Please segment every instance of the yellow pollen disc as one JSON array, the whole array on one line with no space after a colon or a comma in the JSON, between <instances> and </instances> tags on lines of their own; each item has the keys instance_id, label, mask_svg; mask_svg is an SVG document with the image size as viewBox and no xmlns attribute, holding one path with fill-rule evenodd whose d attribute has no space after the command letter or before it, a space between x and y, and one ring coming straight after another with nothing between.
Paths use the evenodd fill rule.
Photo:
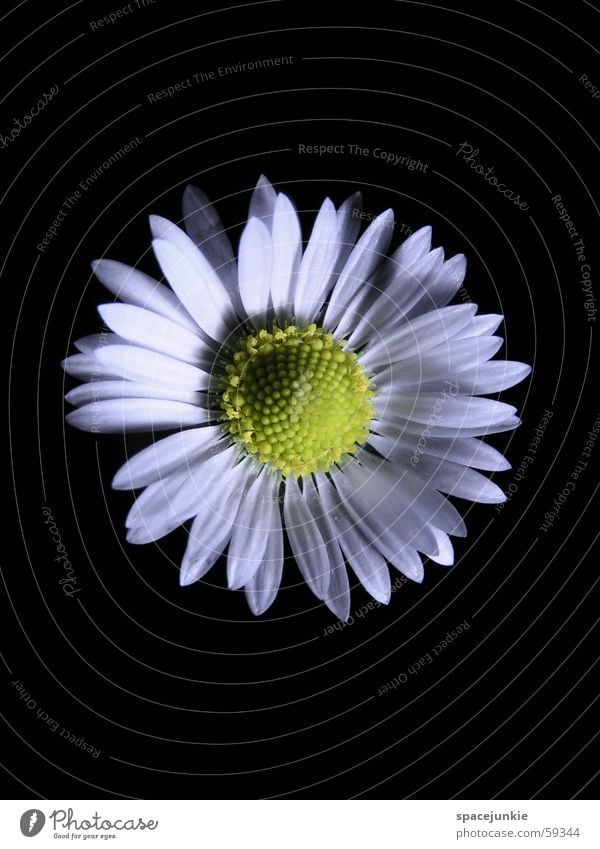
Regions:
<instances>
[{"instance_id":1,"label":"yellow pollen disc","mask_svg":"<svg viewBox=\"0 0 600 849\"><path fill-rule=\"evenodd\" d=\"M336 342L330 334L313 324L305 326L272 327L272 333L264 329L240 341L240 349L225 368L221 406L232 438L260 461L280 471L282 475L304 476L319 470L325 471L344 454L352 453L366 441L373 413L371 401L373 394L367 377L354 354L343 350L343 342Z\"/></svg>"}]
</instances>

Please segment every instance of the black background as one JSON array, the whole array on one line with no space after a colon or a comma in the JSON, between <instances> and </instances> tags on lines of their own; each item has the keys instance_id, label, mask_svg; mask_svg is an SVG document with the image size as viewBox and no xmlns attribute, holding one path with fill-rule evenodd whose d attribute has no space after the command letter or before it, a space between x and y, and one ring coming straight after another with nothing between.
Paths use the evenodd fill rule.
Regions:
<instances>
[{"instance_id":1,"label":"black background","mask_svg":"<svg viewBox=\"0 0 600 849\"><path fill-rule=\"evenodd\" d=\"M5 513L4 622L10 637L3 657L6 795L57 798L202 797L553 798L593 796L598 757L591 757L597 730L598 562L591 549L599 524L591 499L596 487L598 446L548 532L539 528L573 472L598 414L593 315L586 311L575 247L551 199L560 193L583 241L593 276L598 273L598 100L579 78L585 73L600 88L599 9L581 0L552 9L547 4L371 2L354 7L275 0L227 8L155 0L98 29L91 24L126 4L89 1L39 6L28 0L3 19L3 137L53 84L59 91L38 117L1 151L4 204L3 296L12 305L4 326L10 375L11 470L6 486L17 507ZM150 547L125 544L123 522L133 496L110 491L110 480L126 455L123 437L89 435L64 426L66 380L59 364L77 338L101 329L96 305L111 299L90 275L89 261L105 255L157 273L149 248L148 212L179 220L183 186L194 181L215 201L236 245L252 188L261 172L295 199L307 237L315 211L327 194L338 204L359 187L368 213L393 206L397 220L394 248L405 232L431 223L436 245L468 254L466 293L483 311L505 314L503 356L533 364L532 378L502 396L520 409L521 429L489 439L508 454L514 469L494 477L502 488L517 487L503 509L460 502L470 534L456 543L456 564L450 570L428 562L424 584L402 584L387 607L372 605L361 587L353 589L352 623L342 629L301 583L293 563L285 568L284 587L267 615L254 619L241 592L226 591L222 562L199 584L180 589L177 568L186 542L183 528ZM135 136L142 142L81 194L43 253L36 247L77 185ZM150 103L149 94L220 66L290 56L289 64L228 74ZM42 507L50 509L73 565L77 594L67 598ZM464 142L529 206L520 210L456 154ZM524 480L514 478L546 410L553 413ZM375 157L375 148L420 159L428 169L410 171ZM420 660L464 620L470 627L415 673ZM318 156L300 152L300 144L340 144L344 151ZM97 758L60 736L62 728L101 752ZM380 696L380 687L403 674L407 681ZM128 440L128 452L149 442L141 436ZM352 143L368 149L367 156L351 155Z\"/></svg>"}]
</instances>

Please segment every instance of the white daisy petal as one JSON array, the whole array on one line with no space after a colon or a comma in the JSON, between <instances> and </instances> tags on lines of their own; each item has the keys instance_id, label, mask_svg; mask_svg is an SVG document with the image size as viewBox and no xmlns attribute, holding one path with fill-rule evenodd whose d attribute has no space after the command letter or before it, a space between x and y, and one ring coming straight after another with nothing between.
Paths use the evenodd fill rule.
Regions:
<instances>
[{"instance_id":1,"label":"white daisy petal","mask_svg":"<svg viewBox=\"0 0 600 849\"><path fill-rule=\"evenodd\" d=\"M324 201L318 214L300 266L295 293L295 311L297 324L313 321L321 309L335 280L338 278L353 247L360 227L360 214L362 207L360 193L355 193L346 200L336 212L333 204L328 198Z\"/></svg>"},{"instance_id":2,"label":"white daisy petal","mask_svg":"<svg viewBox=\"0 0 600 849\"><path fill-rule=\"evenodd\" d=\"M227 342L231 328L236 324L231 302L216 272L184 233L172 224L170 229L165 229L165 235L169 238L155 238L152 243L155 255L163 273L180 300L205 334L216 342ZM188 241L182 248L182 236ZM175 231L182 235L174 238Z\"/></svg>"},{"instance_id":3,"label":"white daisy petal","mask_svg":"<svg viewBox=\"0 0 600 849\"><path fill-rule=\"evenodd\" d=\"M344 268L347 260L353 250L361 227L362 197L360 192L356 192L347 198L337 210L336 259L333 270L334 281Z\"/></svg>"},{"instance_id":4,"label":"white daisy petal","mask_svg":"<svg viewBox=\"0 0 600 849\"><path fill-rule=\"evenodd\" d=\"M98 310L105 323L120 337L140 346L152 349L192 364L204 363L208 366L213 358L210 350L197 335L166 318L148 310L126 304L113 303L99 306Z\"/></svg>"},{"instance_id":5,"label":"white daisy petal","mask_svg":"<svg viewBox=\"0 0 600 849\"><path fill-rule=\"evenodd\" d=\"M350 614L351 596L347 570L339 544L330 543L327 545L331 562L331 575L329 587L323 601L336 617L342 621L348 621Z\"/></svg>"},{"instance_id":6,"label":"white daisy petal","mask_svg":"<svg viewBox=\"0 0 600 849\"><path fill-rule=\"evenodd\" d=\"M269 305L269 284L273 271L273 249L271 235L265 223L257 218L250 218L243 231L240 242L238 259L239 269L239 288L242 301L246 312L250 320L258 326L265 321Z\"/></svg>"},{"instance_id":7,"label":"white daisy petal","mask_svg":"<svg viewBox=\"0 0 600 849\"><path fill-rule=\"evenodd\" d=\"M306 502L305 496L301 493L295 479L291 476L286 479L284 502L284 513L286 532L298 567L304 579L312 591L319 599L323 599L327 592L330 580L330 571L329 560L323 540L316 524L313 519Z\"/></svg>"},{"instance_id":8,"label":"white daisy petal","mask_svg":"<svg viewBox=\"0 0 600 849\"><path fill-rule=\"evenodd\" d=\"M437 393L423 392L416 396L410 393L397 392L376 397L372 403L378 418L402 419L425 424L432 422L441 427L459 428L463 425L469 427L491 425L508 420L514 416L516 408L504 403L485 398L457 394L441 396Z\"/></svg>"},{"instance_id":9,"label":"white daisy petal","mask_svg":"<svg viewBox=\"0 0 600 849\"><path fill-rule=\"evenodd\" d=\"M478 439L472 437L448 439L421 435L420 437L404 432L396 436L389 436L374 434L369 435L369 442L382 456L395 462L408 464L414 470L423 454L442 459L447 459L462 465L492 471L501 471L509 469L510 465L500 452Z\"/></svg>"},{"instance_id":10,"label":"white daisy petal","mask_svg":"<svg viewBox=\"0 0 600 849\"><path fill-rule=\"evenodd\" d=\"M361 363L369 370L388 363L415 356L436 347L453 338L465 327L472 324L476 306L471 304L448 307L429 312L413 320L409 320L398 327L384 337L375 337L361 355Z\"/></svg>"},{"instance_id":11,"label":"white daisy petal","mask_svg":"<svg viewBox=\"0 0 600 849\"><path fill-rule=\"evenodd\" d=\"M188 468L202 458L206 458L216 451L220 439L222 451L229 442L222 439L222 430L220 426L208 426L179 432L161 439L132 456L118 471L112 480L112 488L119 490L137 489L148 485L182 468Z\"/></svg>"},{"instance_id":12,"label":"white daisy petal","mask_svg":"<svg viewBox=\"0 0 600 849\"><path fill-rule=\"evenodd\" d=\"M412 357L407 357L397 363L388 363L374 368L375 374L374 381L378 387L384 388L388 384L399 387L419 385L438 378L444 378L462 370L488 360L499 350L504 340L500 337L484 337L452 340L427 351L422 355L416 354ZM361 355L360 362L364 362Z\"/></svg>"},{"instance_id":13,"label":"white daisy petal","mask_svg":"<svg viewBox=\"0 0 600 849\"><path fill-rule=\"evenodd\" d=\"M101 363L95 355L89 354L75 354L64 359L61 363L61 367L70 375L81 380L90 381L96 381L108 380L120 377L118 370Z\"/></svg>"},{"instance_id":14,"label":"white daisy petal","mask_svg":"<svg viewBox=\"0 0 600 849\"><path fill-rule=\"evenodd\" d=\"M75 347L84 354L88 354L95 355L99 348L105 347L106 345L125 344L126 340L114 333L98 333L86 336L79 339L74 342Z\"/></svg>"},{"instance_id":15,"label":"white daisy petal","mask_svg":"<svg viewBox=\"0 0 600 849\"><path fill-rule=\"evenodd\" d=\"M454 550L451 541L446 533L442 531L434 525L429 526L436 537L438 549L437 553L428 555L432 561L444 566L451 566L454 562Z\"/></svg>"},{"instance_id":16,"label":"white daisy petal","mask_svg":"<svg viewBox=\"0 0 600 849\"><path fill-rule=\"evenodd\" d=\"M476 437L495 433L499 433L514 429L521 424L521 420L515 415L506 420L492 425L470 426L466 423L457 427L441 427L438 423L428 424L401 419L375 419L372 423L372 430L376 433L394 438L405 437L412 439L427 438L441 438L452 439L456 437Z\"/></svg>"},{"instance_id":17,"label":"white daisy petal","mask_svg":"<svg viewBox=\"0 0 600 849\"><path fill-rule=\"evenodd\" d=\"M469 438L458 438L450 440L444 439L432 439L427 445L427 453L437 457L479 469L490 471L502 471L510 469L511 465L499 451L481 440L471 437Z\"/></svg>"},{"instance_id":18,"label":"white daisy petal","mask_svg":"<svg viewBox=\"0 0 600 849\"><path fill-rule=\"evenodd\" d=\"M237 467L224 473L222 479L217 481L214 487L209 487L204 491L201 509L192 524L180 571L180 585L186 586L201 579L212 567L222 554L230 540L233 527L237 517L239 506L245 491L250 472L250 467L245 460Z\"/></svg>"},{"instance_id":19,"label":"white daisy petal","mask_svg":"<svg viewBox=\"0 0 600 849\"><path fill-rule=\"evenodd\" d=\"M295 291L295 316L298 324L311 321L320 309L327 295L336 265L339 250L338 239L340 227L335 207L330 199L325 199L315 220L311 234L300 264Z\"/></svg>"},{"instance_id":20,"label":"white daisy petal","mask_svg":"<svg viewBox=\"0 0 600 849\"><path fill-rule=\"evenodd\" d=\"M177 401L198 406L207 406L201 402L201 393L193 391L177 391L165 386L148 383L135 383L121 379L109 380L95 380L82 384L69 391L65 396L65 400L76 406L109 399L132 398L159 399Z\"/></svg>"},{"instance_id":21,"label":"white daisy petal","mask_svg":"<svg viewBox=\"0 0 600 849\"><path fill-rule=\"evenodd\" d=\"M270 535L264 561L244 588L248 604L252 612L256 615L261 615L274 602L280 586L283 569L283 533L279 524L279 529L274 529Z\"/></svg>"},{"instance_id":22,"label":"white daisy petal","mask_svg":"<svg viewBox=\"0 0 600 849\"><path fill-rule=\"evenodd\" d=\"M432 229L430 226L424 226L412 234L406 239L402 243L390 257L389 262L398 268L405 270L409 269L416 263L423 259L431 251Z\"/></svg>"},{"instance_id":23,"label":"white daisy petal","mask_svg":"<svg viewBox=\"0 0 600 849\"><path fill-rule=\"evenodd\" d=\"M269 537L274 533L280 535L279 502L277 496L280 480L263 470L254 480L244 495L233 530L227 558L227 576L229 589L238 589L247 584L262 563L269 543Z\"/></svg>"},{"instance_id":24,"label":"white daisy petal","mask_svg":"<svg viewBox=\"0 0 600 849\"><path fill-rule=\"evenodd\" d=\"M98 349L94 361L108 373L138 382L149 382L153 384L165 385L180 391L191 390L204 390L209 387L210 375L196 367L160 353L128 344L110 346Z\"/></svg>"},{"instance_id":25,"label":"white daisy petal","mask_svg":"<svg viewBox=\"0 0 600 849\"><path fill-rule=\"evenodd\" d=\"M415 519L419 517L426 523L432 522L446 532L458 536L466 536L466 528L462 517L455 507L433 487L417 478L411 470L403 470L401 484L397 472L391 465L362 448L357 451L356 458L359 462L349 462L345 473L357 485L371 491L372 497L377 497L378 487L380 500L384 495L386 502L385 507L380 508L382 512L392 510L392 515L397 514L405 503L407 515L414 515Z\"/></svg>"},{"instance_id":26,"label":"white daisy petal","mask_svg":"<svg viewBox=\"0 0 600 849\"><path fill-rule=\"evenodd\" d=\"M435 278L429 281L421 299L416 305L412 307L408 314L410 318L415 318L429 310L446 306L456 293L463 283L466 272L466 257L462 254L457 254L444 262Z\"/></svg>"},{"instance_id":27,"label":"white daisy petal","mask_svg":"<svg viewBox=\"0 0 600 849\"><path fill-rule=\"evenodd\" d=\"M319 493L322 498L326 513L335 524L337 538L346 557L360 581L373 594L372 589L386 603L389 572L386 560L405 573L405 563L413 559L405 554L409 547L404 540L400 542L394 535L393 528L384 528L380 533L373 533L369 540L361 528L364 524L357 516L356 510L348 504L343 492L336 488L323 476L319 476ZM435 546L435 539L430 535L431 548Z\"/></svg>"},{"instance_id":28,"label":"white daisy petal","mask_svg":"<svg viewBox=\"0 0 600 849\"><path fill-rule=\"evenodd\" d=\"M456 383L459 387L461 392L482 395L495 393L513 386L525 379L531 373L531 367L523 363L512 361L505 360L481 363L476 367L455 374Z\"/></svg>"},{"instance_id":29,"label":"white daisy petal","mask_svg":"<svg viewBox=\"0 0 600 849\"><path fill-rule=\"evenodd\" d=\"M392 315L401 315L402 305L405 301L407 286L417 279L408 272L429 253L431 241L431 227L424 227L405 240L399 248L374 271L365 285L358 290L351 300L344 314L340 317L336 331L337 338L348 338L349 344L356 347L362 345L379 327L388 324Z\"/></svg>"},{"instance_id":30,"label":"white daisy petal","mask_svg":"<svg viewBox=\"0 0 600 849\"><path fill-rule=\"evenodd\" d=\"M238 455L235 447L231 446L223 451L212 455L207 459L201 459L189 467L185 467L149 485L136 499L126 519L128 541L137 544L158 540L193 516L201 513L205 517L215 508L224 522L229 508L227 501L237 486L244 484L247 468L244 461L234 466ZM216 493L220 494L220 500L215 501Z\"/></svg>"},{"instance_id":31,"label":"white daisy petal","mask_svg":"<svg viewBox=\"0 0 600 849\"><path fill-rule=\"evenodd\" d=\"M67 414L66 419L68 423L82 430L98 433L139 432L171 429L204 423L208 420L209 414L206 409L175 401L154 399L126 398L104 400L85 405Z\"/></svg>"},{"instance_id":32,"label":"white daisy petal","mask_svg":"<svg viewBox=\"0 0 600 849\"><path fill-rule=\"evenodd\" d=\"M393 210L387 210L374 220L363 234L351 252L333 288L325 314L322 326L332 330L336 329L342 316L347 309L360 286L370 277L376 267L382 262L393 233Z\"/></svg>"},{"instance_id":33,"label":"white daisy petal","mask_svg":"<svg viewBox=\"0 0 600 849\"><path fill-rule=\"evenodd\" d=\"M493 335L504 319L504 315L494 314L487 314L474 317L472 327L467 327L456 336L459 338L486 335Z\"/></svg>"},{"instance_id":34,"label":"white daisy petal","mask_svg":"<svg viewBox=\"0 0 600 849\"><path fill-rule=\"evenodd\" d=\"M431 484L442 493L476 502L494 504L506 501L506 497L503 492L498 486L483 475L465 466L430 456L424 454L414 469L415 474L423 480Z\"/></svg>"},{"instance_id":35,"label":"white daisy petal","mask_svg":"<svg viewBox=\"0 0 600 849\"><path fill-rule=\"evenodd\" d=\"M92 268L95 275L105 287L123 302L149 310L170 319L193 332L197 329L197 325L177 297L175 293L148 275L134 268L112 260L97 260L92 263Z\"/></svg>"},{"instance_id":36,"label":"white daisy petal","mask_svg":"<svg viewBox=\"0 0 600 849\"><path fill-rule=\"evenodd\" d=\"M275 316L281 320L293 311L294 297L300 260L302 252L301 230L296 210L287 196L279 193L273 215L272 238L272 268L270 284L270 290Z\"/></svg>"},{"instance_id":37,"label":"white daisy petal","mask_svg":"<svg viewBox=\"0 0 600 849\"><path fill-rule=\"evenodd\" d=\"M312 478L308 476L305 480L305 491L307 504L319 530L326 548L330 566L330 580L328 589L323 600L332 612L340 619L344 621L348 620L350 609L350 589L346 566L339 542L337 538L337 530L333 521L324 509L323 503Z\"/></svg>"},{"instance_id":38,"label":"white daisy petal","mask_svg":"<svg viewBox=\"0 0 600 849\"><path fill-rule=\"evenodd\" d=\"M237 264L235 260L230 240L214 207L204 192L194 186L188 185L184 193L183 202L183 215L185 229L192 240L218 274L237 311L235 300L237 293Z\"/></svg>"},{"instance_id":39,"label":"white daisy petal","mask_svg":"<svg viewBox=\"0 0 600 849\"><path fill-rule=\"evenodd\" d=\"M352 323L343 316L337 331L337 335L346 335L346 327L351 330L348 338L349 344L355 347L361 346L376 333L378 338L384 338L400 324L404 322L410 310L421 298L432 280L436 278L443 263L443 249L439 248L422 255L414 253L414 261L410 262L413 257L413 251L407 257L408 267L390 260L377 271L369 282L375 292L366 310L357 309L356 300L349 305L348 312L357 315Z\"/></svg>"},{"instance_id":40,"label":"white daisy petal","mask_svg":"<svg viewBox=\"0 0 600 849\"><path fill-rule=\"evenodd\" d=\"M277 197L277 193L268 179L263 175L261 175L253 192L251 199L249 210L248 219L256 218L262 221L270 233L272 226L272 220L275 208Z\"/></svg>"}]
</instances>

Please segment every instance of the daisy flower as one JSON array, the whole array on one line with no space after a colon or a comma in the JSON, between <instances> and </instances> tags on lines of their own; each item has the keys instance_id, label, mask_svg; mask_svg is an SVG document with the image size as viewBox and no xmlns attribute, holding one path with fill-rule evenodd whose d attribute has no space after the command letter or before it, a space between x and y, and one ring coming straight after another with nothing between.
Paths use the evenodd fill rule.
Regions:
<instances>
[{"instance_id":1,"label":"daisy flower","mask_svg":"<svg viewBox=\"0 0 600 849\"><path fill-rule=\"evenodd\" d=\"M414 581L423 581L423 556L444 566L454 563L450 535L465 536L465 523L447 495L486 504L506 500L500 488L477 470L498 471L511 468L502 455L478 437L515 428L520 423L513 406L480 396L496 393L521 381L531 371L526 364L492 359L504 341L495 334L503 316L478 314L474 303L447 306L464 280L466 261L462 253L445 260L442 248L431 249L431 227L422 227L386 257L394 229L391 209L376 217L359 238L361 202L358 192L336 209L330 198L323 201L305 246L293 201L261 177L253 193L236 260L227 234L207 196L192 186L184 192L184 230L162 217L150 216L153 252L167 285L119 262L103 259L92 264L95 275L119 301L99 306L100 317L112 332L83 337L62 367L83 382L65 396L77 408L66 416L70 425L96 433L173 431L130 458L114 477L113 488L141 490L126 519L128 542L139 544L155 541L192 519L180 571L182 586L200 580L227 549L227 579L230 589L244 589L253 614L261 614L273 603L281 583L286 538L298 569L314 595L343 621L350 617L350 572L379 603L388 603L391 591L390 565Z\"/></svg>"}]
</instances>

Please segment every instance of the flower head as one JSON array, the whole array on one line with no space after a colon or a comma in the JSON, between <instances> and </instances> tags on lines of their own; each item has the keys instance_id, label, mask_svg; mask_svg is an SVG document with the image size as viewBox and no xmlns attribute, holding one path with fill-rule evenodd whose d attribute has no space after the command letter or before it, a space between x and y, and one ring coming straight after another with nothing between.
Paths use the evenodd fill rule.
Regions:
<instances>
[{"instance_id":1,"label":"flower head","mask_svg":"<svg viewBox=\"0 0 600 849\"><path fill-rule=\"evenodd\" d=\"M450 535L465 536L465 523L446 495L487 503L505 501L502 491L478 470L499 471L510 467L501 454L478 437L518 426L513 406L478 396L496 393L521 381L531 370L522 363L491 359L503 343L494 333L503 316L478 314L475 304L448 305L464 280L466 264L463 254L445 260L442 248L431 250L431 228L423 227L386 258L394 224L391 209L376 218L359 238L360 196L355 194L337 209L328 198L323 202L304 248L297 213L290 199L261 177L254 192L236 258L215 209L199 190L189 187L184 198L185 231L163 218L150 216L154 253L169 287L136 269L105 259L92 264L97 278L120 300L98 308L111 333L83 338L62 365L69 374L85 381L65 396L77 408L66 417L73 426L94 432L173 431L129 459L112 480L115 489L142 489L126 519L130 543L154 542L191 519L179 580L186 585L202 578L226 549L229 588L244 588L251 610L259 615L271 605L281 584L285 533L298 568L313 593L343 620L350 615L349 569L376 600L387 604L392 590L388 563L416 582L423 579L422 555L447 566L454 562Z\"/></svg>"}]
</instances>

